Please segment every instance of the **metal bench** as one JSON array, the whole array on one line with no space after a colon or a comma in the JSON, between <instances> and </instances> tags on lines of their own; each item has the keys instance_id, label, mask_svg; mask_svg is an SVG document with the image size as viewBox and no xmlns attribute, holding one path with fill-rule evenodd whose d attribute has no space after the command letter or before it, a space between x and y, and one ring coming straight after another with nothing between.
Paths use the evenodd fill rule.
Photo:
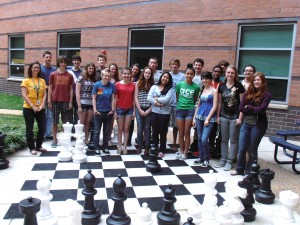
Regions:
<instances>
[{"instance_id":1,"label":"metal bench","mask_svg":"<svg viewBox=\"0 0 300 225\"><path fill-rule=\"evenodd\" d=\"M300 136L300 130L280 130L276 132L276 134L283 137L286 142L288 138L290 136ZM283 150L284 154L292 158L293 156L287 152L285 148L283 148ZM297 158L296 162L298 163L300 162L300 158Z\"/></svg>"},{"instance_id":2,"label":"metal bench","mask_svg":"<svg viewBox=\"0 0 300 225\"><path fill-rule=\"evenodd\" d=\"M292 168L295 173L299 175L300 173L296 168L297 160L297 153L300 153L300 146L290 143L283 139L279 137L277 137L271 136L273 137L269 137L270 143L271 141L274 145L275 144L274 156L274 160L279 164L292 164ZM280 161L277 159L278 147L279 146L287 150L293 151L292 157L292 161Z\"/></svg>"}]
</instances>

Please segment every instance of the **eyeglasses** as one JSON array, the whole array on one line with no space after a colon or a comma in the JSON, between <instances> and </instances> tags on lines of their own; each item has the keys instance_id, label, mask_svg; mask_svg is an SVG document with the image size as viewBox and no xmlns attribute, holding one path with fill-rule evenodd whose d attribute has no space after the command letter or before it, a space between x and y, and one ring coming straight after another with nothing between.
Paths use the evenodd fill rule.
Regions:
<instances>
[{"instance_id":1,"label":"eyeglasses","mask_svg":"<svg viewBox=\"0 0 300 225\"><path fill-rule=\"evenodd\" d=\"M34 69L40 69L40 67L31 67Z\"/></svg>"}]
</instances>

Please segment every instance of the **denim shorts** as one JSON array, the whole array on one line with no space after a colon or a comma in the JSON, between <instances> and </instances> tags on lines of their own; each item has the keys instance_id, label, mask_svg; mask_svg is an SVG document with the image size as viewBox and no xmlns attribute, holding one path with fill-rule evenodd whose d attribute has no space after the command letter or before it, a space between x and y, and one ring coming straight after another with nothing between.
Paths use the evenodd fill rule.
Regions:
<instances>
[{"instance_id":1,"label":"denim shorts","mask_svg":"<svg viewBox=\"0 0 300 225\"><path fill-rule=\"evenodd\" d=\"M118 108L116 109L117 115L117 117L121 117L132 116L133 114L133 108L125 109Z\"/></svg>"},{"instance_id":2,"label":"denim shorts","mask_svg":"<svg viewBox=\"0 0 300 225\"><path fill-rule=\"evenodd\" d=\"M176 112L176 120L192 120L195 112L195 109L184 109L186 110L181 109L177 109Z\"/></svg>"}]
</instances>

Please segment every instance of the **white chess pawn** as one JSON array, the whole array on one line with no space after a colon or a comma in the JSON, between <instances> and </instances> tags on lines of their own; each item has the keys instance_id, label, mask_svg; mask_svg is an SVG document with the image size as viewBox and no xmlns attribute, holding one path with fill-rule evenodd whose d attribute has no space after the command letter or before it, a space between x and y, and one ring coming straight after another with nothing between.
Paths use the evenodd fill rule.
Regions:
<instances>
[{"instance_id":1,"label":"white chess pawn","mask_svg":"<svg viewBox=\"0 0 300 225\"><path fill-rule=\"evenodd\" d=\"M143 204L142 202L142 207L140 208L138 212L139 224L142 225L152 225L153 221L152 220L152 213L150 209L149 210L148 205L145 201Z\"/></svg>"},{"instance_id":2,"label":"white chess pawn","mask_svg":"<svg viewBox=\"0 0 300 225\"><path fill-rule=\"evenodd\" d=\"M66 225L81 225L81 220L82 216L83 208L78 202L71 199L67 199L66 202L67 205L66 208L68 211L67 221Z\"/></svg>"},{"instance_id":3,"label":"white chess pawn","mask_svg":"<svg viewBox=\"0 0 300 225\"><path fill-rule=\"evenodd\" d=\"M295 217L294 219L294 214L293 210L294 208L297 204L299 200L299 195L290 190L284 190L286 191L281 191L279 194L279 199L282 204L280 208L280 213L276 214L279 215L275 217L273 223L275 225L282 225L280 224L288 225L292 225L296 224Z\"/></svg>"},{"instance_id":4,"label":"white chess pawn","mask_svg":"<svg viewBox=\"0 0 300 225\"><path fill-rule=\"evenodd\" d=\"M205 177L204 182L207 186L209 192L215 195L217 194L217 189L216 191L215 187L217 183L217 179L215 175L214 174L213 170L209 170L209 175Z\"/></svg>"},{"instance_id":5,"label":"white chess pawn","mask_svg":"<svg viewBox=\"0 0 300 225\"><path fill-rule=\"evenodd\" d=\"M45 177L47 176L43 176L37 183L38 196L36 197L39 198L41 201L41 205L40 210L37 214L37 218L38 224L49 225L57 225L58 219L57 221L57 217L53 215L50 206L50 202L53 198L53 196L50 192L51 184L50 180Z\"/></svg>"},{"instance_id":6,"label":"white chess pawn","mask_svg":"<svg viewBox=\"0 0 300 225\"><path fill-rule=\"evenodd\" d=\"M193 223L197 225L198 225L202 224L203 220L203 208L201 204L200 203L196 203L198 204L193 205L188 209L188 213L189 217L192 217L193 219Z\"/></svg>"},{"instance_id":7,"label":"white chess pawn","mask_svg":"<svg viewBox=\"0 0 300 225\"><path fill-rule=\"evenodd\" d=\"M222 206L219 207L216 214L216 218L219 224L222 225L232 225L233 222L231 209L228 207L228 203L225 201L224 201Z\"/></svg>"},{"instance_id":8,"label":"white chess pawn","mask_svg":"<svg viewBox=\"0 0 300 225\"><path fill-rule=\"evenodd\" d=\"M85 146L83 140L81 139L76 139L75 150L73 151L74 155L72 157L74 163L81 163L86 162L87 156L85 153L84 146Z\"/></svg>"},{"instance_id":9,"label":"white chess pawn","mask_svg":"<svg viewBox=\"0 0 300 225\"><path fill-rule=\"evenodd\" d=\"M243 225L244 223L244 217L239 213L244 210L244 206L241 201L240 198L246 198L247 194L247 190L243 188L241 188L235 183L226 182L225 186L227 197L227 199L226 200L230 209L232 213L232 217L233 221L232 224L235 225Z\"/></svg>"},{"instance_id":10,"label":"white chess pawn","mask_svg":"<svg viewBox=\"0 0 300 225\"><path fill-rule=\"evenodd\" d=\"M204 215L204 224L217 224L217 222L215 218L216 215L215 214L218 208L217 205L217 198L214 194L210 193L206 193L204 199L203 203Z\"/></svg>"},{"instance_id":11,"label":"white chess pawn","mask_svg":"<svg viewBox=\"0 0 300 225\"><path fill-rule=\"evenodd\" d=\"M111 140L112 145L113 144L117 144L118 142L118 127L116 124L113 128L113 138Z\"/></svg>"},{"instance_id":12,"label":"white chess pawn","mask_svg":"<svg viewBox=\"0 0 300 225\"><path fill-rule=\"evenodd\" d=\"M72 160L72 156L73 154L71 152L69 147L70 137L68 134L64 134L64 133L59 136L59 140L62 146L61 151L58 155L59 162L60 161L70 161Z\"/></svg>"}]
</instances>

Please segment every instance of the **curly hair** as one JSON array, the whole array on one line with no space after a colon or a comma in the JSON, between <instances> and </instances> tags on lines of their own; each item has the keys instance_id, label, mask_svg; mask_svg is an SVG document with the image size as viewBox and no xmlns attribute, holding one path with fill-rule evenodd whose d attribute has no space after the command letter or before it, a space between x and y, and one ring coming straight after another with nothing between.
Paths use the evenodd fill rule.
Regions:
<instances>
[{"instance_id":1,"label":"curly hair","mask_svg":"<svg viewBox=\"0 0 300 225\"><path fill-rule=\"evenodd\" d=\"M138 80L138 90L140 91L142 90L149 91L151 87L152 87L154 83L154 78L152 77L154 77L152 69L148 66L144 68L142 73L141 74L141 75ZM144 74L147 69L149 69L151 71L151 75L149 79L147 80L145 79Z\"/></svg>"},{"instance_id":2,"label":"curly hair","mask_svg":"<svg viewBox=\"0 0 300 225\"><path fill-rule=\"evenodd\" d=\"M256 72L251 80L251 84L250 84L246 93L246 103L253 102L257 105L259 104L262 96L268 91L267 86L267 84L265 76L262 72ZM261 81L261 85L260 88L256 89L254 86L254 80L256 77L260 77Z\"/></svg>"}]
</instances>

